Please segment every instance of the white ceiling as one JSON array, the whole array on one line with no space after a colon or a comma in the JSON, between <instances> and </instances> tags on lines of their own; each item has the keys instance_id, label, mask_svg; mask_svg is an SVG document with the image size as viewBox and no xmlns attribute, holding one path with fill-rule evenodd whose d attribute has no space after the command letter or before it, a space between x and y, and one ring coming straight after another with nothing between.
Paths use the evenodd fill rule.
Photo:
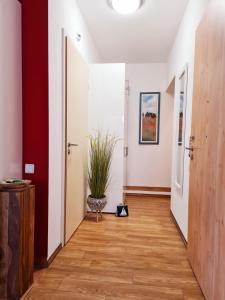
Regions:
<instances>
[{"instance_id":1,"label":"white ceiling","mask_svg":"<svg viewBox=\"0 0 225 300\"><path fill-rule=\"evenodd\" d=\"M182 19L186 6L189 0L145 0L144 6L138 11L131 15L127 16L120 15L115 12L107 5L106 0L77 0L79 6L82 14L92 36L96 46L102 58L103 62L112 63L118 62L129 63L139 63L166 62L180 23Z\"/></svg>"}]
</instances>

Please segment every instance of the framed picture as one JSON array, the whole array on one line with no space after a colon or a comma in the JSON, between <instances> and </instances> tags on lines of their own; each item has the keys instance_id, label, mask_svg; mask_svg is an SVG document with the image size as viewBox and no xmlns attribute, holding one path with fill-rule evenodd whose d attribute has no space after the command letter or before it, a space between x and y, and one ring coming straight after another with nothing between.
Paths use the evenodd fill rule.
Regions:
<instances>
[{"instance_id":1,"label":"framed picture","mask_svg":"<svg viewBox=\"0 0 225 300\"><path fill-rule=\"evenodd\" d=\"M140 93L140 114L139 135L139 144L145 145L155 144L159 144L159 140L160 118L160 101L161 95L159 92L145 93Z\"/></svg>"}]
</instances>

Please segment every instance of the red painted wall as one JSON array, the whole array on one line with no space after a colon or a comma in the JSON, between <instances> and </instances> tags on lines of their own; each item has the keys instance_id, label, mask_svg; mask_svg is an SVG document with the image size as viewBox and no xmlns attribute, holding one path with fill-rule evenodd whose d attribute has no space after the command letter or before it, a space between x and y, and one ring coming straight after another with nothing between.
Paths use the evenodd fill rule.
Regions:
<instances>
[{"instance_id":1,"label":"red painted wall","mask_svg":"<svg viewBox=\"0 0 225 300\"><path fill-rule=\"evenodd\" d=\"M35 260L36 264L42 264L46 262L48 250L48 0L21 0L22 6L22 50L23 72L23 174L24 178L32 180L36 187L36 202L35 225ZM31 163L35 164L35 174L29 175L24 173L24 163Z\"/></svg>"}]
</instances>

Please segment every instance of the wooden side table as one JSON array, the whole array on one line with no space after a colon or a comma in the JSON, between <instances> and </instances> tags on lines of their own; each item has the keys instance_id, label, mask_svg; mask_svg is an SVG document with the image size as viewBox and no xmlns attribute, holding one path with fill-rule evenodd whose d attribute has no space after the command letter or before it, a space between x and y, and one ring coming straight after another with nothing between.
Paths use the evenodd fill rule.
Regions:
<instances>
[{"instance_id":1,"label":"wooden side table","mask_svg":"<svg viewBox=\"0 0 225 300\"><path fill-rule=\"evenodd\" d=\"M34 222L35 200L35 190L34 186L28 186L24 188L13 190L1 190L0 193L0 299L9 299L18 300L27 291L33 282L34 240Z\"/></svg>"}]
</instances>

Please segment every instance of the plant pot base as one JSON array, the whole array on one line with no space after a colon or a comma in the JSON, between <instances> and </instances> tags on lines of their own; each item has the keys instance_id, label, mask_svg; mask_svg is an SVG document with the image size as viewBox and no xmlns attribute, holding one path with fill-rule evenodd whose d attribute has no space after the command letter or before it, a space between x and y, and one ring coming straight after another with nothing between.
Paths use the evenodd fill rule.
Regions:
<instances>
[{"instance_id":1,"label":"plant pot base","mask_svg":"<svg viewBox=\"0 0 225 300\"><path fill-rule=\"evenodd\" d=\"M99 199L93 198L89 196L87 200L87 203L92 213L95 212L96 214L96 222L98 222L99 218L99 212L102 219L102 211L107 203L107 201L106 197L101 199Z\"/></svg>"},{"instance_id":2,"label":"plant pot base","mask_svg":"<svg viewBox=\"0 0 225 300\"><path fill-rule=\"evenodd\" d=\"M95 214L95 218L97 223L99 222L99 216L100 214L100 219L103 219L102 212L100 211L89 211L87 215L88 219L90 215L91 216L93 214Z\"/></svg>"}]
</instances>

